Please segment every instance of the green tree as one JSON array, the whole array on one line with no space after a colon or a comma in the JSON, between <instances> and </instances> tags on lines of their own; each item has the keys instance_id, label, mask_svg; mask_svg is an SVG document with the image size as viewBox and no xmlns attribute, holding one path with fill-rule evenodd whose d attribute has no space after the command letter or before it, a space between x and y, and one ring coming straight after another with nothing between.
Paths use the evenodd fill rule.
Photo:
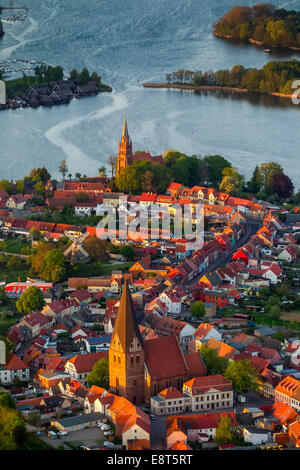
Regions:
<instances>
[{"instance_id":1,"label":"green tree","mask_svg":"<svg viewBox=\"0 0 300 470\"><path fill-rule=\"evenodd\" d=\"M203 302L200 300L198 300L194 302L190 308L190 312L191 312L193 318L202 318L205 314L205 308Z\"/></svg>"},{"instance_id":2,"label":"green tree","mask_svg":"<svg viewBox=\"0 0 300 470\"><path fill-rule=\"evenodd\" d=\"M250 388L253 389L257 389L258 386L257 381L257 371L252 366L250 360L246 359L240 360L230 362L223 375L233 384L233 388L239 393L242 393L246 389Z\"/></svg>"},{"instance_id":3,"label":"green tree","mask_svg":"<svg viewBox=\"0 0 300 470\"><path fill-rule=\"evenodd\" d=\"M12 397L9 393L6 393L0 392L0 408L15 409L15 402Z\"/></svg>"},{"instance_id":4,"label":"green tree","mask_svg":"<svg viewBox=\"0 0 300 470\"><path fill-rule=\"evenodd\" d=\"M262 163L259 167L259 173L262 184L262 188L264 192L268 195L272 194L274 191L274 175L277 174L283 173L283 169L282 168L278 163L274 162L268 162L266 163Z\"/></svg>"},{"instance_id":5,"label":"green tree","mask_svg":"<svg viewBox=\"0 0 300 470\"><path fill-rule=\"evenodd\" d=\"M19 299L16 303L17 310L21 313L28 314L35 310L39 310L45 305L45 301L42 293L40 289L35 286L31 286L26 289L21 295Z\"/></svg>"},{"instance_id":6,"label":"green tree","mask_svg":"<svg viewBox=\"0 0 300 470\"><path fill-rule=\"evenodd\" d=\"M44 195L45 193L45 188L43 183L41 182L43 181L41 181L37 182L34 186L34 190L37 195Z\"/></svg>"},{"instance_id":7,"label":"green tree","mask_svg":"<svg viewBox=\"0 0 300 470\"><path fill-rule=\"evenodd\" d=\"M135 255L135 251L133 247L130 245L124 245L120 250L121 255L127 259L128 260L133 260Z\"/></svg>"},{"instance_id":8,"label":"green tree","mask_svg":"<svg viewBox=\"0 0 300 470\"><path fill-rule=\"evenodd\" d=\"M47 281L56 283L65 280L67 271L66 268L66 262L63 254L60 249L55 249L47 252L44 258L43 263L41 276Z\"/></svg>"},{"instance_id":9,"label":"green tree","mask_svg":"<svg viewBox=\"0 0 300 470\"><path fill-rule=\"evenodd\" d=\"M235 430L228 416L225 416L220 419L214 438L215 442L221 445L231 444L235 444L237 440L237 435Z\"/></svg>"},{"instance_id":10,"label":"green tree","mask_svg":"<svg viewBox=\"0 0 300 470\"><path fill-rule=\"evenodd\" d=\"M224 373L228 365L228 362L226 358L219 356L215 350L206 346L202 345L200 349L200 353L205 364L207 369L207 375L225 374Z\"/></svg>"},{"instance_id":11,"label":"green tree","mask_svg":"<svg viewBox=\"0 0 300 470\"><path fill-rule=\"evenodd\" d=\"M207 170L209 181L211 182L213 186L219 186L222 180L223 175L223 171L225 168L229 168L231 167L231 163L225 158L220 155L208 155L207 157L203 158L203 162Z\"/></svg>"},{"instance_id":12,"label":"green tree","mask_svg":"<svg viewBox=\"0 0 300 470\"><path fill-rule=\"evenodd\" d=\"M15 442L18 447L23 445L26 443L27 439L27 434L24 421L22 423L15 426L12 432L12 436Z\"/></svg>"},{"instance_id":13,"label":"green tree","mask_svg":"<svg viewBox=\"0 0 300 470\"><path fill-rule=\"evenodd\" d=\"M75 81L78 80L78 76L79 76L77 69L76 70L75 68L71 70L70 73L70 79Z\"/></svg>"},{"instance_id":14,"label":"green tree","mask_svg":"<svg viewBox=\"0 0 300 470\"><path fill-rule=\"evenodd\" d=\"M85 84L90 80L90 76L89 72L87 68L83 68L79 75L79 81L81 84Z\"/></svg>"},{"instance_id":15,"label":"green tree","mask_svg":"<svg viewBox=\"0 0 300 470\"><path fill-rule=\"evenodd\" d=\"M40 421L40 413L36 411L34 411L30 413L28 417L28 423L33 426L37 426Z\"/></svg>"},{"instance_id":16,"label":"green tree","mask_svg":"<svg viewBox=\"0 0 300 470\"><path fill-rule=\"evenodd\" d=\"M33 227L32 227L29 232L31 236L34 241L38 241L42 239L43 237L40 231Z\"/></svg>"},{"instance_id":17,"label":"green tree","mask_svg":"<svg viewBox=\"0 0 300 470\"><path fill-rule=\"evenodd\" d=\"M91 372L87 375L86 379L90 388L93 384L94 385L108 389L109 385L109 370L108 359L106 358L102 358L94 364L94 365Z\"/></svg>"}]
</instances>

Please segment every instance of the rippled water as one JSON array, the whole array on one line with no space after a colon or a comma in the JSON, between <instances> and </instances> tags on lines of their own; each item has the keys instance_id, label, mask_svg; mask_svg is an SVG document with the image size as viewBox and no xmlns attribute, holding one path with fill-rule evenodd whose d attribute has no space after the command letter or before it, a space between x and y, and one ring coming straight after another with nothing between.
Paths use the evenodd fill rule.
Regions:
<instances>
[{"instance_id":1,"label":"rippled water","mask_svg":"<svg viewBox=\"0 0 300 470\"><path fill-rule=\"evenodd\" d=\"M21 178L34 166L45 165L53 176L57 176L59 162L66 158L70 173L79 172L94 175L110 154L116 152L125 112L135 151L149 149L151 153L158 154L171 147L190 154L222 154L249 177L258 162L277 160L292 178L297 189L300 174L299 161L299 135L300 107L285 102L281 107L278 100L223 96L209 93L198 95L189 92L143 89L143 81L165 80L165 73L182 68L197 70L228 68L237 63L259 67L283 54L265 54L262 50L249 45L235 45L213 38L211 25L226 11L237 3L252 5L258 1L214 0L105 0L23 0L30 9L26 21L13 24L4 24L6 35L0 42L0 58L21 58L61 65L68 71L74 67L80 69L85 66L101 75L103 80L114 88L114 92L100 94L96 97L74 100L68 105L44 108L0 112L0 178ZM300 10L300 0L272 2L277 6Z\"/></svg>"}]
</instances>

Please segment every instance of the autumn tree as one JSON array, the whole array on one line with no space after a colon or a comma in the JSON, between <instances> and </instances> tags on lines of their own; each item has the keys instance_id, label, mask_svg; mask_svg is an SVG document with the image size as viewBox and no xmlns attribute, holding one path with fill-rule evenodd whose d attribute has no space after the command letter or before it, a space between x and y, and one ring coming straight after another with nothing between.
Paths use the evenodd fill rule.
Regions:
<instances>
[{"instance_id":1,"label":"autumn tree","mask_svg":"<svg viewBox=\"0 0 300 470\"><path fill-rule=\"evenodd\" d=\"M66 175L68 172L68 168L67 164L65 160L62 160L62 161L59 166L59 171L62 175L63 176L63 180L64 180Z\"/></svg>"},{"instance_id":2,"label":"autumn tree","mask_svg":"<svg viewBox=\"0 0 300 470\"><path fill-rule=\"evenodd\" d=\"M282 173L277 173L273 174L273 184L274 190L280 198L287 198L292 197L294 190L294 186L291 180L286 174Z\"/></svg>"},{"instance_id":3,"label":"autumn tree","mask_svg":"<svg viewBox=\"0 0 300 470\"><path fill-rule=\"evenodd\" d=\"M222 180L219 187L220 191L231 194L231 195L236 196L240 194L243 188L244 182L244 177L240 174L238 172L236 168L225 168L222 172Z\"/></svg>"},{"instance_id":4,"label":"autumn tree","mask_svg":"<svg viewBox=\"0 0 300 470\"><path fill-rule=\"evenodd\" d=\"M261 180L262 186L263 191L268 195L272 194L274 191L274 175L283 173L283 169L282 168L278 163L274 162L269 162L265 163L262 163L259 167L258 169Z\"/></svg>"},{"instance_id":5,"label":"autumn tree","mask_svg":"<svg viewBox=\"0 0 300 470\"><path fill-rule=\"evenodd\" d=\"M235 429L232 424L228 416L225 416L220 419L214 438L215 442L220 445L233 444L235 444L238 438Z\"/></svg>"},{"instance_id":6,"label":"autumn tree","mask_svg":"<svg viewBox=\"0 0 300 470\"><path fill-rule=\"evenodd\" d=\"M89 254L94 261L102 261L106 259L107 259L107 253L108 245L106 240L103 240L95 236L90 236L92 237L89 237L83 241L83 247Z\"/></svg>"}]
</instances>

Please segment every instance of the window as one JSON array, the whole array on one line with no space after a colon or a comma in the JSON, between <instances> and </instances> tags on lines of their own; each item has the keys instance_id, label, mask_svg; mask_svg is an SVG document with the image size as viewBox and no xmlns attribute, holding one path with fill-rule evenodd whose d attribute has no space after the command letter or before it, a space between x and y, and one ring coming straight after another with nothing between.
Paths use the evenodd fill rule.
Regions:
<instances>
[{"instance_id":1,"label":"window","mask_svg":"<svg viewBox=\"0 0 300 470\"><path fill-rule=\"evenodd\" d=\"M121 364L121 358L119 354L118 359L118 364Z\"/></svg>"},{"instance_id":2,"label":"window","mask_svg":"<svg viewBox=\"0 0 300 470\"><path fill-rule=\"evenodd\" d=\"M136 357L136 363L139 364L140 362L140 357L138 354Z\"/></svg>"}]
</instances>

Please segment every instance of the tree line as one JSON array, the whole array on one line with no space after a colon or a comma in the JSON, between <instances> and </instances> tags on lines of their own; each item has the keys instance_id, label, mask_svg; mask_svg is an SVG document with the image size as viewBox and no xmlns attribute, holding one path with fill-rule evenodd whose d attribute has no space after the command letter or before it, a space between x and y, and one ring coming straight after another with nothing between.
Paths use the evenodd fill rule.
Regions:
<instances>
[{"instance_id":1,"label":"tree line","mask_svg":"<svg viewBox=\"0 0 300 470\"><path fill-rule=\"evenodd\" d=\"M241 65L236 65L229 69L215 71L211 70L204 72L200 71L192 72L181 69L176 72L166 74L166 79L167 83L178 84L182 85L186 84L194 86L207 86L230 87L242 89L246 89L251 92L256 92L270 94L274 93L291 94L296 90L293 87L293 82L300 79L300 61L293 59L288 61L272 61L267 63L262 69L254 68L246 68Z\"/></svg>"},{"instance_id":2,"label":"tree line","mask_svg":"<svg viewBox=\"0 0 300 470\"><path fill-rule=\"evenodd\" d=\"M277 9L271 4L266 4L262 3L252 7L244 6L235 6L214 24L214 33L218 36L238 40L247 41L250 39L260 42L268 46L279 47L300 47L300 12L293 10Z\"/></svg>"},{"instance_id":3,"label":"tree line","mask_svg":"<svg viewBox=\"0 0 300 470\"><path fill-rule=\"evenodd\" d=\"M213 187L222 192L235 196L255 195L259 199L268 199L274 202L283 199L289 199L296 202L300 199L300 193L294 194L294 186L289 176L285 174L283 169L277 162L267 162L256 166L249 181L233 167L229 161L220 155L211 155L200 158L195 155L189 156L175 150L169 150L164 155L164 165L143 160L135 161L125 169L121 173L112 183L113 189L132 194L140 194L144 192L154 192L164 194L170 182L175 181L186 187L192 187L196 185Z\"/></svg>"}]
</instances>

